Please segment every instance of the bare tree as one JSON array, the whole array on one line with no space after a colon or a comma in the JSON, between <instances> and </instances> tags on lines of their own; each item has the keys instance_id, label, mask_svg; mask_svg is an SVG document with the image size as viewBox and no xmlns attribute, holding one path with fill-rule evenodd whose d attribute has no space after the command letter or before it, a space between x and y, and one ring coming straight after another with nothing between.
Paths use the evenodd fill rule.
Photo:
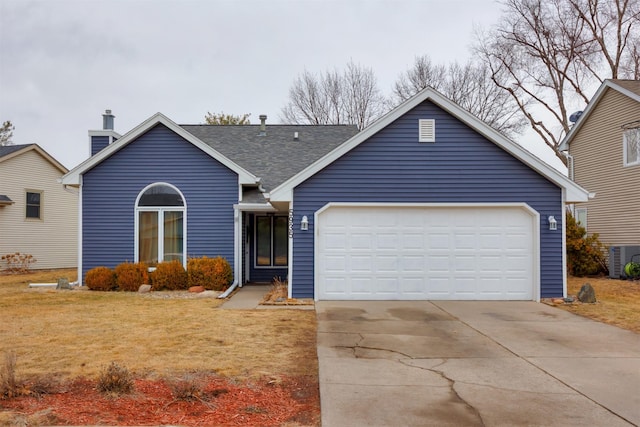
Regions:
<instances>
[{"instance_id":1,"label":"bare tree","mask_svg":"<svg viewBox=\"0 0 640 427\"><path fill-rule=\"evenodd\" d=\"M416 57L413 67L401 74L394 86L393 95L395 104L402 102L426 87L430 87L438 91L492 127L508 136L512 137L521 132L526 124L519 112L518 107L509 94L505 92L493 83L489 69L482 63L476 64L468 61L464 66L454 62L447 66L433 64L427 55Z\"/></svg>"},{"instance_id":2,"label":"bare tree","mask_svg":"<svg viewBox=\"0 0 640 427\"><path fill-rule=\"evenodd\" d=\"M578 61L582 62L584 67L591 71L594 77L601 81L603 73L609 78L637 78L640 73L638 61L640 38L640 3L636 0L567 0L572 10L584 24L593 45L592 58L579 57ZM595 60L590 63L587 59Z\"/></svg>"},{"instance_id":3,"label":"bare tree","mask_svg":"<svg viewBox=\"0 0 640 427\"><path fill-rule=\"evenodd\" d=\"M281 118L283 122L301 124L355 124L361 130L379 117L385 112L385 103L377 85L376 77L371 69L350 62L342 73L337 70L328 71L323 74L316 74L306 71L297 77L289 91L289 101L281 111Z\"/></svg>"},{"instance_id":4,"label":"bare tree","mask_svg":"<svg viewBox=\"0 0 640 427\"><path fill-rule=\"evenodd\" d=\"M403 102L427 87L430 87L441 92L444 84L447 78L447 70L445 66L433 64L428 55L422 55L415 58L413 67L400 75L394 85L393 93L396 103Z\"/></svg>"},{"instance_id":5,"label":"bare tree","mask_svg":"<svg viewBox=\"0 0 640 427\"><path fill-rule=\"evenodd\" d=\"M573 105L586 105L594 89L603 79L637 75L638 51L637 43L638 19L638 0L504 0L505 11L501 21L493 30L478 36L476 51L490 71L493 82L513 99L531 127L562 161L564 157L558 150L561 139L570 129L569 116Z\"/></svg>"},{"instance_id":6,"label":"bare tree","mask_svg":"<svg viewBox=\"0 0 640 427\"><path fill-rule=\"evenodd\" d=\"M5 121L0 128L0 146L5 146L13 144L12 139L13 135L13 131L16 127L9 121Z\"/></svg>"}]
</instances>

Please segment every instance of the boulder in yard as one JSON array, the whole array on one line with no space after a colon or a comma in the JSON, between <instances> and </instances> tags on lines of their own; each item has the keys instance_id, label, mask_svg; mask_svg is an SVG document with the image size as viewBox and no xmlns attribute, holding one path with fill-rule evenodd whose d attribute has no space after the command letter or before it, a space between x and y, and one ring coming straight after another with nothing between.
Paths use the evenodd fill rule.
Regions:
<instances>
[{"instance_id":1,"label":"boulder in yard","mask_svg":"<svg viewBox=\"0 0 640 427\"><path fill-rule=\"evenodd\" d=\"M144 284L140 286L138 290L139 293L147 293L151 291L151 285L145 284Z\"/></svg>"},{"instance_id":2,"label":"boulder in yard","mask_svg":"<svg viewBox=\"0 0 640 427\"><path fill-rule=\"evenodd\" d=\"M193 286L188 289L188 291L191 293L201 293L205 291L205 288L202 286Z\"/></svg>"},{"instance_id":3,"label":"boulder in yard","mask_svg":"<svg viewBox=\"0 0 640 427\"><path fill-rule=\"evenodd\" d=\"M595 303L596 301L596 297L594 288L588 283L585 283L581 288L577 296L578 300L583 303Z\"/></svg>"},{"instance_id":4,"label":"boulder in yard","mask_svg":"<svg viewBox=\"0 0 640 427\"><path fill-rule=\"evenodd\" d=\"M57 289L71 289L71 287L68 279L66 278L59 278L57 282Z\"/></svg>"}]
</instances>

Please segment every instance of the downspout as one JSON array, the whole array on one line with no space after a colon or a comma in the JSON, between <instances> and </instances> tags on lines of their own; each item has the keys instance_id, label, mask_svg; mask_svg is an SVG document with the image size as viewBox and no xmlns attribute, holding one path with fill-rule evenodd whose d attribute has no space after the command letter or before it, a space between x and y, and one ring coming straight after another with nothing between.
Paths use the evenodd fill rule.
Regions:
<instances>
[{"instance_id":1,"label":"downspout","mask_svg":"<svg viewBox=\"0 0 640 427\"><path fill-rule=\"evenodd\" d=\"M222 299L226 298L238 287L241 282L241 261L239 261L240 258L242 238L240 231L241 230L241 226L240 212L238 207L234 207L234 280L230 287L217 298Z\"/></svg>"},{"instance_id":2,"label":"downspout","mask_svg":"<svg viewBox=\"0 0 640 427\"><path fill-rule=\"evenodd\" d=\"M78 277L77 281L79 286L83 286L82 268L83 256L83 192L83 175L79 175L78 198L78 219L77 217L78 225L78 248L77 246L78 252L77 256L78 260L77 273Z\"/></svg>"}]
</instances>

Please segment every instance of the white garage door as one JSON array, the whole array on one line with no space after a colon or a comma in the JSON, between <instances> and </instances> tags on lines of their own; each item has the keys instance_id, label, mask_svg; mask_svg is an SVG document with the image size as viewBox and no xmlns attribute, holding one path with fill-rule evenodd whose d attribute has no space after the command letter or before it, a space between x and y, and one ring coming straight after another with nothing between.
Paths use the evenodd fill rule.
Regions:
<instances>
[{"instance_id":1,"label":"white garage door","mask_svg":"<svg viewBox=\"0 0 640 427\"><path fill-rule=\"evenodd\" d=\"M316 233L316 298L322 300L438 299L443 300L533 300L537 260L534 237L535 215L523 207L449 207L331 206L318 215Z\"/></svg>"}]
</instances>

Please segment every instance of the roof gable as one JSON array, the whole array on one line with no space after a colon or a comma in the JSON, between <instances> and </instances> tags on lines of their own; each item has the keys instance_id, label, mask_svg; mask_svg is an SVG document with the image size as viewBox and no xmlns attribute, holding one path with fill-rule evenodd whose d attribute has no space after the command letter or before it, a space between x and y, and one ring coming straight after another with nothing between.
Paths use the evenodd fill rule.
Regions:
<instances>
[{"instance_id":1,"label":"roof gable","mask_svg":"<svg viewBox=\"0 0 640 427\"><path fill-rule=\"evenodd\" d=\"M239 184L255 184L259 182L259 178L217 151L160 113L157 113L123 136L97 153L93 156L86 160L62 177L61 184L70 185L80 185L80 176L105 160L135 140L140 136L158 124L162 124L175 133L189 142L239 175Z\"/></svg>"},{"instance_id":2,"label":"roof gable","mask_svg":"<svg viewBox=\"0 0 640 427\"><path fill-rule=\"evenodd\" d=\"M276 188L268 195L270 200L274 202L292 200L293 189L301 183L358 146L408 112L423 102L429 100L519 160L563 189L566 201L586 201L588 197L588 192L570 180L558 171L545 163L518 144L510 140L430 87L426 88L342 144Z\"/></svg>"},{"instance_id":3,"label":"roof gable","mask_svg":"<svg viewBox=\"0 0 640 427\"><path fill-rule=\"evenodd\" d=\"M627 80L609 79L604 81L591 99L580 117L559 145L559 150L563 151L568 150L570 144L581 127L588 119L592 112L596 110L598 105L608 90L614 90L640 103L640 80Z\"/></svg>"},{"instance_id":4,"label":"roof gable","mask_svg":"<svg viewBox=\"0 0 640 427\"><path fill-rule=\"evenodd\" d=\"M51 164L63 174L68 172L68 169L49 154L38 145L36 144L25 144L21 145L16 145L0 146L0 162L6 161L10 159L31 151L34 151Z\"/></svg>"}]
</instances>

